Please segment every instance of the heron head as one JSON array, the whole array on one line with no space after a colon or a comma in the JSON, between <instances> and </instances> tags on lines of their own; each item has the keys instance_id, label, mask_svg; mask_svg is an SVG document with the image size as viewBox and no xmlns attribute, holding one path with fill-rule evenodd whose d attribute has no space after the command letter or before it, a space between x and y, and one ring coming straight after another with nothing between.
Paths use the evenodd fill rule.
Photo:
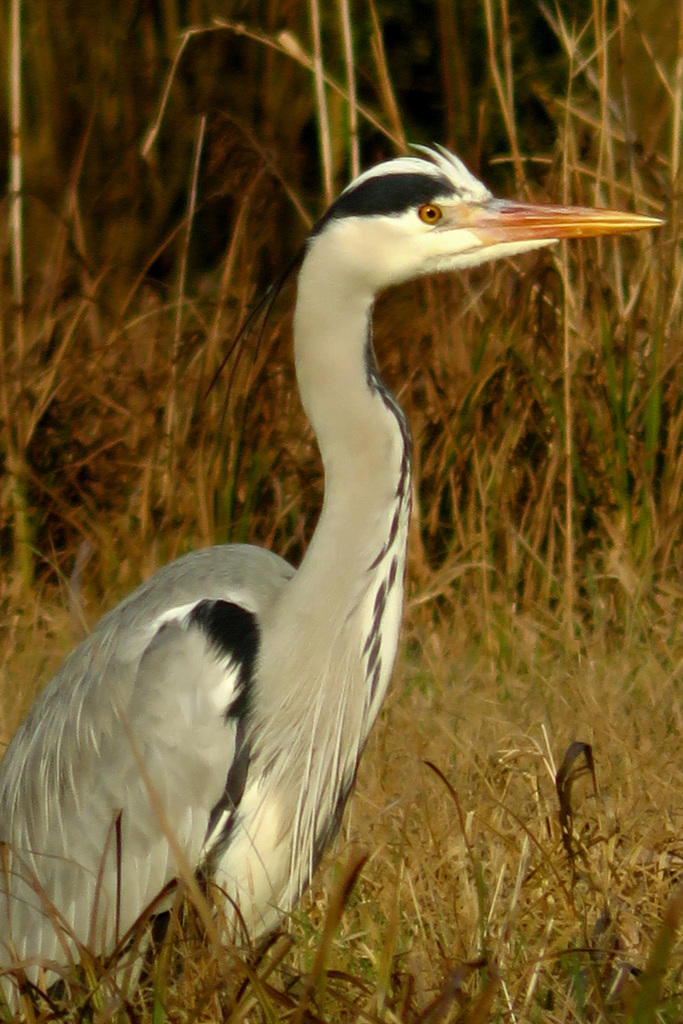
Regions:
<instances>
[{"instance_id":1,"label":"heron head","mask_svg":"<svg viewBox=\"0 0 683 1024\"><path fill-rule=\"evenodd\" d=\"M341 194L311 233L309 245L326 249L328 269L331 264L374 293L390 285L428 273L452 271L544 246L563 238L584 237L630 232L658 226L660 219L628 213L579 207L545 206L496 199L457 157L445 150L417 147L422 155L399 158L382 163L361 174Z\"/></svg>"}]
</instances>

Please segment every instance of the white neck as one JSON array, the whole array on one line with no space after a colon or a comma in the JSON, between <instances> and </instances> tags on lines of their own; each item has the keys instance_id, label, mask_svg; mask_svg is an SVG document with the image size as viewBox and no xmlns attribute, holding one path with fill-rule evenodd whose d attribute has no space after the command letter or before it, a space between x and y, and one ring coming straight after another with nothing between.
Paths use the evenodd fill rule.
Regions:
<instances>
[{"instance_id":1,"label":"white neck","mask_svg":"<svg viewBox=\"0 0 683 1024\"><path fill-rule=\"evenodd\" d=\"M314 538L300 570L307 576L320 551L324 551L328 572L332 571L331 561L338 562L342 578L345 568L365 568L373 559L384 540L389 512L395 501L404 455L404 440L396 413L368 378L368 342L374 296L369 288L363 289L344 273L330 273L330 238L317 239L301 270L294 322L295 358L300 395L318 441L325 472L325 495L322 513Z\"/></svg>"},{"instance_id":2,"label":"white neck","mask_svg":"<svg viewBox=\"0 0 683 1024\"><path fill-rule=\"evenodd\" d=\"M287 909L311 875L321 846L334 828L354 776L358 758L389 682L399 637L410 496L409 458L406 429L396 406L368 375L368 333L373 302L373 291L349 280L348 265L334 273L336 255L332 239L323 235L314 241L301 270L294 324L296 366L301 398L317 437L325 471L325 494L322 512L307 553L264 631L259 660L259 700L255 707L253 728L259 742L253 753L262 765L255 777L267 779L273 794L275 844L281 851L281 872L270 879L273 902ZM282 773L271 769L283 766L279 747L285 735L290 751ZM258 795L258 807L267 806L268 795ZM277 846L282 835L288 835L287 845Z\"/></svg>"}]
</instances>

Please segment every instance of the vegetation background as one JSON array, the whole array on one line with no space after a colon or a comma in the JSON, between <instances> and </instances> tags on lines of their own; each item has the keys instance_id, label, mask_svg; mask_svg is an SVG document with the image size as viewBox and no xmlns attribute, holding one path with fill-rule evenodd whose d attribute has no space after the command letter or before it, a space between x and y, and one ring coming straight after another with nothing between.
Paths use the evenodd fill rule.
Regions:
<instances>
[{"instance_id":1,"label":"vegetation background","mask_svg":"<svg viewBox=\"0 0 683 1024\"><path fill-rule=\"evenodd\" d=\"M23 0L21 63L13 59L11 27L17 0L0 26L0 49L11 87L0 102L1 151L12 149L12 108L23 182L8 177L3 205L0 364L0 742L6 743L36 692L98 615L169 558L214 541L254 541L298 562L315 524L323 487L315 443L297 402L290 351L291 286L263 327L232 346L249 308L297 250L310 226L357 168L406 150L406 142L445 144L501 195L627 208L665 217L665 229L643 237L573 243L516 262L398 288L379 300L374 329L380 362L411 421L417 479L405 635L393 692L371 739L343 834L288 931L256 968L208 942L156 980L153 997L128 1007L131 1020L295 1019L577 1021L681 1021L681 770L683 431L680 205L683 146L683 5L659 0L467 0L296 2ZM64 1005L26 1005L27 1019L107 1017L91 978Z\"/></svg>"}]
</instances>

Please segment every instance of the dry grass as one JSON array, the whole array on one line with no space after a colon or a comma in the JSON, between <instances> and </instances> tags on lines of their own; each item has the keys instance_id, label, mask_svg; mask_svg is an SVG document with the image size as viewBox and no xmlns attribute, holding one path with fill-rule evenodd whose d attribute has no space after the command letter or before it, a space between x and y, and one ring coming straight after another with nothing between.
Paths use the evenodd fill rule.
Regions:
<instances>
[{"instance_id":1,"label":"dry grass","mask_svg":"<svg viewBox=\"0 0 683 1024\"><path fill-rule=\"evenodd\" d=\"M601 643L587 644L580 659L568 656L531 621L513 623L498 658L473 642L462 619L455 616L451 630L429 628L422 614L409 615L407 645L390 697L370 741L345 826L312 888L285 927L294 945L282 940L251 970L224 950L211 950L195 927L187 928L169 965L162 960L163 991L130 1004L127 1020L199 1021L269 1019L269 1013L306 1020L427 1020L602 1021L679 1020L683 1009L680 993L681 940L671 935L663 990L649 996L648 1012L638 1011L637 1000L669 914L672 934L679 925L682 845L680 674L659 662L649 647L635 643L608 653ZM571 858L563 841L556 778L566 751L574 741L591 745L597 790L581 754L573 764ZM325 938L325 920L361 855L367 856L335 928ZM79 1019L91 988L87 985L68 1002L66 1019ZM107 1019L106 1004L95 1010L95 1020Z\"/></svg>"},{"instance_id":2,"label":"dry grass","mask_svg":"<svg viewBox=\"0 0 683 1024\"><path fill-rule=\"evenodd\" d=\"M131 1021L328 1020L406 1022L673 1022L681 1019L681 763L683 395L680 362L681 285L679 211L683 50L649 13L619 0L612 18L597 2L579 20L502 1L457 10L436 3L445 140L476 165L503 153L510 162L480 169L488 179L507 176L507 191L666 213L669 225L657 236L584 244L451 280L419 282L382 297L375 320L380 363L412 422L417 483L405 635L394 687L371 738L342 835L280 941L258 961L210 946L193 918L160 959L154 984L120 1013ZM102 218L103 167L88 161L107 104L97 105L53 212L26 201L27 307L19 322L8 298L1 354L0 608L0 742L6 742L35 693L98 614L171 557L214 540L251 540L298 561L306 547L322 492L315 446L293 393L287 290L263 329L232 354L216 388L206 389L250 303L302 239L323 181L344 182L355 151L342 100L355 75L348 36L330 58L329 23L321 24L324 66L312 90L300 22L283 10L284 35L255 25L195 33L175 67L149 165L127 149L124 163L139 205ZM368 158L391 152L385 137L416 137L397 115L413 84L399 53L393 66L374 11L353 24L355 51L373 70L359 83L358 128ZM90 976L63 1005L26 1001L26 1020L106 1020L111 1013ZM187 84L195 73L205 110L217 102L210 86L228 52L240 96L197 133ZM164 83L139 70L118 111L128 136L142 137L137 96L160 98ZM307 170L307 131L314 120L327 134L320 176ZM555 41L554 58L541 68L531 37L542 29ZM54 66L46 57L43 88L33 101L55 104ZM24 147L33 189L43 153L34 137ZM217 246L208 271L191 246L197 237ZM412 24L412 49L422 54L434 34ZM216 245L215 220L230 223L230 240ZM148 46L155 32L144 13L136 23ZM170 57L176 42L168 26L158 49ZM168 214L178 194L189 219Z\"/></svg>"},{"instance_id":3,"label":"dry grass","mask_svg":"<svg viewBox=\"0 0 683 1024\"><path fill-rule=\"evenodd\" d=\"M508 639L511 664L475 650L461 626L447 642L439 633L425 648L421 662L403 670L403 692L396 692L364 768L353 822L373 856L370 904L386 905L385 883L401 866L398 893L404 932L395 952L405 957L405 966L432 994L456 963L484 956L501 974L497 1010L515 1020L554 1020L629 1019L610 988L620 968L644 969L681 870L680 731L675 682L647 649L634 647L609 655L599 648L573 660L542 639L535 623L520 623ZM588 773L572 787L573 833L571 861L563 844L556 777L566 750L574 741L590 744L595 763L597 794ZM365 810L372 822L368 837L358 821ZM436 765L445 780L424 764Z\"/></svg>"}]
</instances>

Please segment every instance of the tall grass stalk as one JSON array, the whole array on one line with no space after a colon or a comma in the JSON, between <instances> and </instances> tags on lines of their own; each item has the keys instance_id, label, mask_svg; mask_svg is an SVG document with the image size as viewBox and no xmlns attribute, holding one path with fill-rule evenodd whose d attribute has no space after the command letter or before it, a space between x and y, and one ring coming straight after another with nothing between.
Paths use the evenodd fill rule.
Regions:
<instances>
[{"instance_id":1,"label":"tall grass stalk","mask_svg":"<svg viewBox=\"0 0 683 1024\"><path fill-rule=\"evenodd\" d=\"M309 11L313 56L313 69L321 162L323 185L326 206L331 202L334 194L333 185L332 145L329 115L325 90L325 82L321 30L321 14L318 0L309 0Z\"/></svg>"},{"instance_id":2,"label":"tall grass stalk","mask_svg":"<svg viewBox=\"0 0 683 1024\"><path fill-rule=\"evenodd\" d=\"M567 242L562 242L560 260L563 298L562 307L562 377L564 448L564 561L563 608L564 630L568 651L575 648L575 582L574 578L575 556L574 523L574 458L572 386L573 366L572 338L570 324L578 310L573 308ZM563 131L565 139L570 139L569 111L571 106L574 67L570 57L568 75L567 98ZM570 202L568 146L563 149L562 168L562 196L565 203Z\"/></svg>"},{"instance_id":3,"label":"tall grass stalk","mask_svg":"<svg viewBox=\"0 0 683 1024\"><path fill-rule=\"evenodd\" d=\"M352 27L349 4L349 0L338 0L343 45L344 61L346 72L346 86L348 97L349 170L351 178L355 178L360 172L360 152L358 132L358 115L356 85L356 71L355 66Z\"/></svg>"},{"instance_id":4,"label":"tall grass stalk","mask_svg":"<svg viewBox=\"0 0 683 1024\"><path fill-rule=\"evenodd\" d=\"M678 9L678 37L672 93L671 136L671 150L670 161L672 189L671 220L673 237L677 237L683 214L682 208L683 190L683 0L679 0ZM681 292L683 277L683 256L680 245L674 245L672 256L673 279L676 283L676 301L671 304L671 316L679 317L683 302Z\"/></svg>"},{"instance_id":5,"label":"tall grass stalk","mask_svg":"<svg viewBox=\"0 0 683 1024\"><path fill-rule=\"evenodd\" d=\"M10 236L12 291L14 306L14 354L21 375L23 370L24 356L24 278L23 253L22 145L22 73L21 0L11 0L8 10L9 22L10 59L8 63L8 76L10 121L9 180L8 204Z\"/></svg>"},{"instance_id":6,"label":"tall grass stalk","mask_svg":"<svg viewBox=\"0 0 683 1024\"><path fill-rule=\"evenodd\" d=\"M10 378L9 369L5 358L1 385L4 393L6 462L12 498L15 565L24 587L30 586L33 574L33 541L27 497L27 471L23 457L25 437L24 413L25 409L24 381L25 367L24 264L22 165L22 65L21 0L11 0L8 8L9 40L8 80L10 127L8 206L12 302L12 360L16 369ZM14 389L9 383L14 378ZM0 338L4 348L5 340Z\"/></svg>"},{"instance_id":7,"label":"tall grass stalk","mask_svg":"<svg viewBox=\"0 0 683 1024\"><path fill-rule=\"evenodd\" d=\"M201 26L194 26L183 32L180 41L176 47L170 69L167 74L158 105L156 116L153 122L148 128L141 146L141 155L145 160L150 159L152 151L157 139L169 100L171 89L177 73L179 63L190 41L200 35L217 31L214 26L205 27Z\"/></svg>"},{"instance_id":8,"label":"tall grass stalk","mask_svg":"<svg viewBox=\"0 0 683 1024\"><path fill-rule=\"evenodd\" d=\"M384 114L389 126L388 135L395 143L399 152L407 152L408 143L398 105L392 84L389 66L383 40L382 31L374 0L369 0L369 6L372 22L372 35L371 42L375 68L378 79L378 86Z\"/></svg>"},{"instance_id":9,"label":"tall grass stalk","mask_svg":"<svg viewBox=\"0 0 683 1024\"><path fill-rule=\"evenodd\" d=\"M516 187L520 189L526 180L517 135L515 113L514 86L514 75L508 4L506 0L499 0L499 15L501 23L500 32L496 27L496 18L493 7L493 0L485 0L489 66L493 79L500 110L502 115L510 148L514 170ZM501 73L498 61L497 50L499 43L503 51L503 72Z\"/></svg>"},{"instance_id":10,"label":"tall grass stalk","mask_svg":"<svg viewBox=\"0 0 683 1024\"><path fill-rule=\"evenodd\" d=\"M171 374L170 391L166 408L166 428L169 464L164 499L172 503L175 486L175 472L177 433L178 376L181 336L185 307L185 295L188 255L197 199L197 186L206 125L206 115L202 115L198 120L188 196L188 203L185 228L178 267L178 272L173 339L171 355Z\"/></svg>"},{"instance_id":11,"label":"tall grass stalk","mask_svg":"<svg viewBox=\"0 0 683 1024\"><path fill-rule=\"evenodd\" d=\"M564 475L565 495L564 518L564 590L563 612L566 640L569 650L575 645L575 628L574 617L575 595L574 569L575 565L574 520L574 475L573 402L572 389L573 367L572 336L570 326L569 293L570 288L567 243L562 243L561 267L564 284L563 337L562 367L564 426Z\"/></svg>"}]
</instances>

